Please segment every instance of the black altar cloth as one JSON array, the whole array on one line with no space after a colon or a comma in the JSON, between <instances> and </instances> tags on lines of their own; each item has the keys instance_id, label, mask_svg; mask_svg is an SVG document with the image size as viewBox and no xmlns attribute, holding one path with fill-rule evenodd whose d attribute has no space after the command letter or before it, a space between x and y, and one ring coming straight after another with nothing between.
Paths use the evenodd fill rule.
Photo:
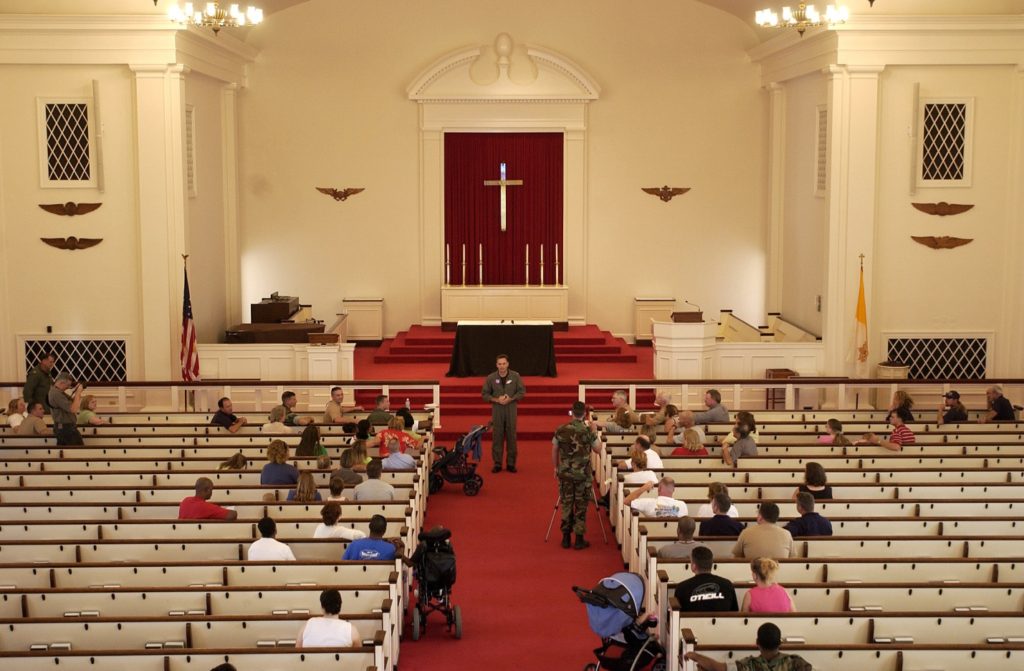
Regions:
<instances>
[{"instance_id":1,"label":"black altar cloth","mask_svg":"<svg viewBox=\"0 0 1024 671\"><path fill-rule=\"evenodd\" d=\"M458 322L448 376L462 377L487 375L496 370L495 359L498 354L507 354L510 359L510 368L522 375L557 376L552 322L518 321L514 322L510 320L503 322L491 321L483 322Z\"/></svg>"}]
</instances>

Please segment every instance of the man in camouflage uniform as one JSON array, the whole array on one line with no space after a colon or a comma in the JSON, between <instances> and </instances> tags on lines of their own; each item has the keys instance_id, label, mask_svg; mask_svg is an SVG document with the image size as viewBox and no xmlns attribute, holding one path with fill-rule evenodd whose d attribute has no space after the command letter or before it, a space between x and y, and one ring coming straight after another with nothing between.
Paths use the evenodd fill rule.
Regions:
<instances>
[{"instance_id":1,"label":"man in camouflage uniform","mask_svg":"<svg viewBox=\"0 0 1024 671\"><path fill-rule=\"evenodd\" d=\"M562 513L562 547L567 549L572 546L579 550L590 546L585 539L587 508L592 497L592 478L591 453L600 451L600 439L593 429L584 402L575 402L572 408L572 421L559 427L552 441L553 446L552 455L555 476L559 485L559 502ZM571 536L574 531L577 536L573 546Z\"/></svg>"}]
</instances>

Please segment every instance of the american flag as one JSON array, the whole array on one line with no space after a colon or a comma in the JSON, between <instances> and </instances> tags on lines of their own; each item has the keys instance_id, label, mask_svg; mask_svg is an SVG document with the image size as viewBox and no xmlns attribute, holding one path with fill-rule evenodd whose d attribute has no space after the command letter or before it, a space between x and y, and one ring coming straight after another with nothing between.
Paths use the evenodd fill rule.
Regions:
<instances>
[{"instance_id":1,"label":"american flag","mask_svg":"<svg viewBox=\"0 0 1024 671\"><path fill-rule=\"evenodd\" d=\"M188 279L186 268L184 279L183 310L180 358L182 379L187 382L200 380L200 369L195 326L193 316Z\"/></svg>"}]
</instances>

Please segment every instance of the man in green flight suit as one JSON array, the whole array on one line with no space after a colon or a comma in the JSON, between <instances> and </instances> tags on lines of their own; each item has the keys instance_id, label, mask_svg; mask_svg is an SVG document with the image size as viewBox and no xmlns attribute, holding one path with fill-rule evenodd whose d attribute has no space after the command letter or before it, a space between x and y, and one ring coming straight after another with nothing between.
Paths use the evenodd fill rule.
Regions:
<instances>
[{"instance_id":1,"label":"man in green flight suit","mask_svg":"<svg viewBox=\"0 0 1024 671\"><path fill-rule=\"evenodd\" d=\"M48 396L53 381L51 375L55 362L55 356L48 351L42 353L37 364L28 372L22 395L28 407L34 402L41 402L49 414L50 408Z\"/></svg>"},{"instance_id":2,"label":"man in green flight suit","mask_svg":"<svg viewBox=\"0 0 1024 671\"><path fill-rule=\"evenodd\" d=\"M559 427L552 440L552 458L554 473L559 485L559 501L562 513L562 547L567 549L573 547L578 550L590 546L584 537L586 529L586 513L592 494L592 476L591 453L600 452L600 439L593 427L584 403L578 401L572 405L572 421ZM576 539L573 546L571 535L575 531Z\"/></svg>"}]
</instances>

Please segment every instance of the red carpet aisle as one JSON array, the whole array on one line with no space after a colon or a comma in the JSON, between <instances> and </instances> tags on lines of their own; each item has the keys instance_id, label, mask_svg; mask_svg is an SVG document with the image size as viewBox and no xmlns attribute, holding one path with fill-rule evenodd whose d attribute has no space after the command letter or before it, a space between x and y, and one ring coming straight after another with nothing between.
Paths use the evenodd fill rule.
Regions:
<instances>
[{"instance_id":1,"label":"red carpet aisle","mask_svg":"<svg viewBox=\"0 0 1024 671\"><path fill-rule=\"evenodd\" d=\"M557 518L549 542L543 540L558 492L550 464L550 437L576 398L576 383L582 378L644 379L652 376L651 348L634 348L591 326L556 334L559 378L524 378L528 396L519 409L519 473L490 474L489 434L484 445L484 460L480 472L486 482L478 497L466 497L459 486L446 483L442 491L430 497L425 525L442 524L452 529L458 561L458 580L453 593L454 603L463 609L464 638L457 642L446 631L440 614L430 616L426 634L417 642L403 640L400 668L421 671L478 668L493 671L532 669L580 669L593 659L592 648L599 642L587 626L585 610L570 589L572 585L588 586L622 568L619 552L602 511L610 542L605 545L592 507L588 517L590 548L582 551L561 549ZM442 381L443 430L438 432L438 443L449 445L471 425L487 422L490 410L480 397L481 378L445 378L452 337L435 329L416 327L378 349L358 348L356 355L357 379L436 379ZM401 347L429 348L433 351L402 352ZM412 397L413 406L420 406L424 399ZM373 400L359 397L363 405Z\"/></svg>"}]
</instances>

